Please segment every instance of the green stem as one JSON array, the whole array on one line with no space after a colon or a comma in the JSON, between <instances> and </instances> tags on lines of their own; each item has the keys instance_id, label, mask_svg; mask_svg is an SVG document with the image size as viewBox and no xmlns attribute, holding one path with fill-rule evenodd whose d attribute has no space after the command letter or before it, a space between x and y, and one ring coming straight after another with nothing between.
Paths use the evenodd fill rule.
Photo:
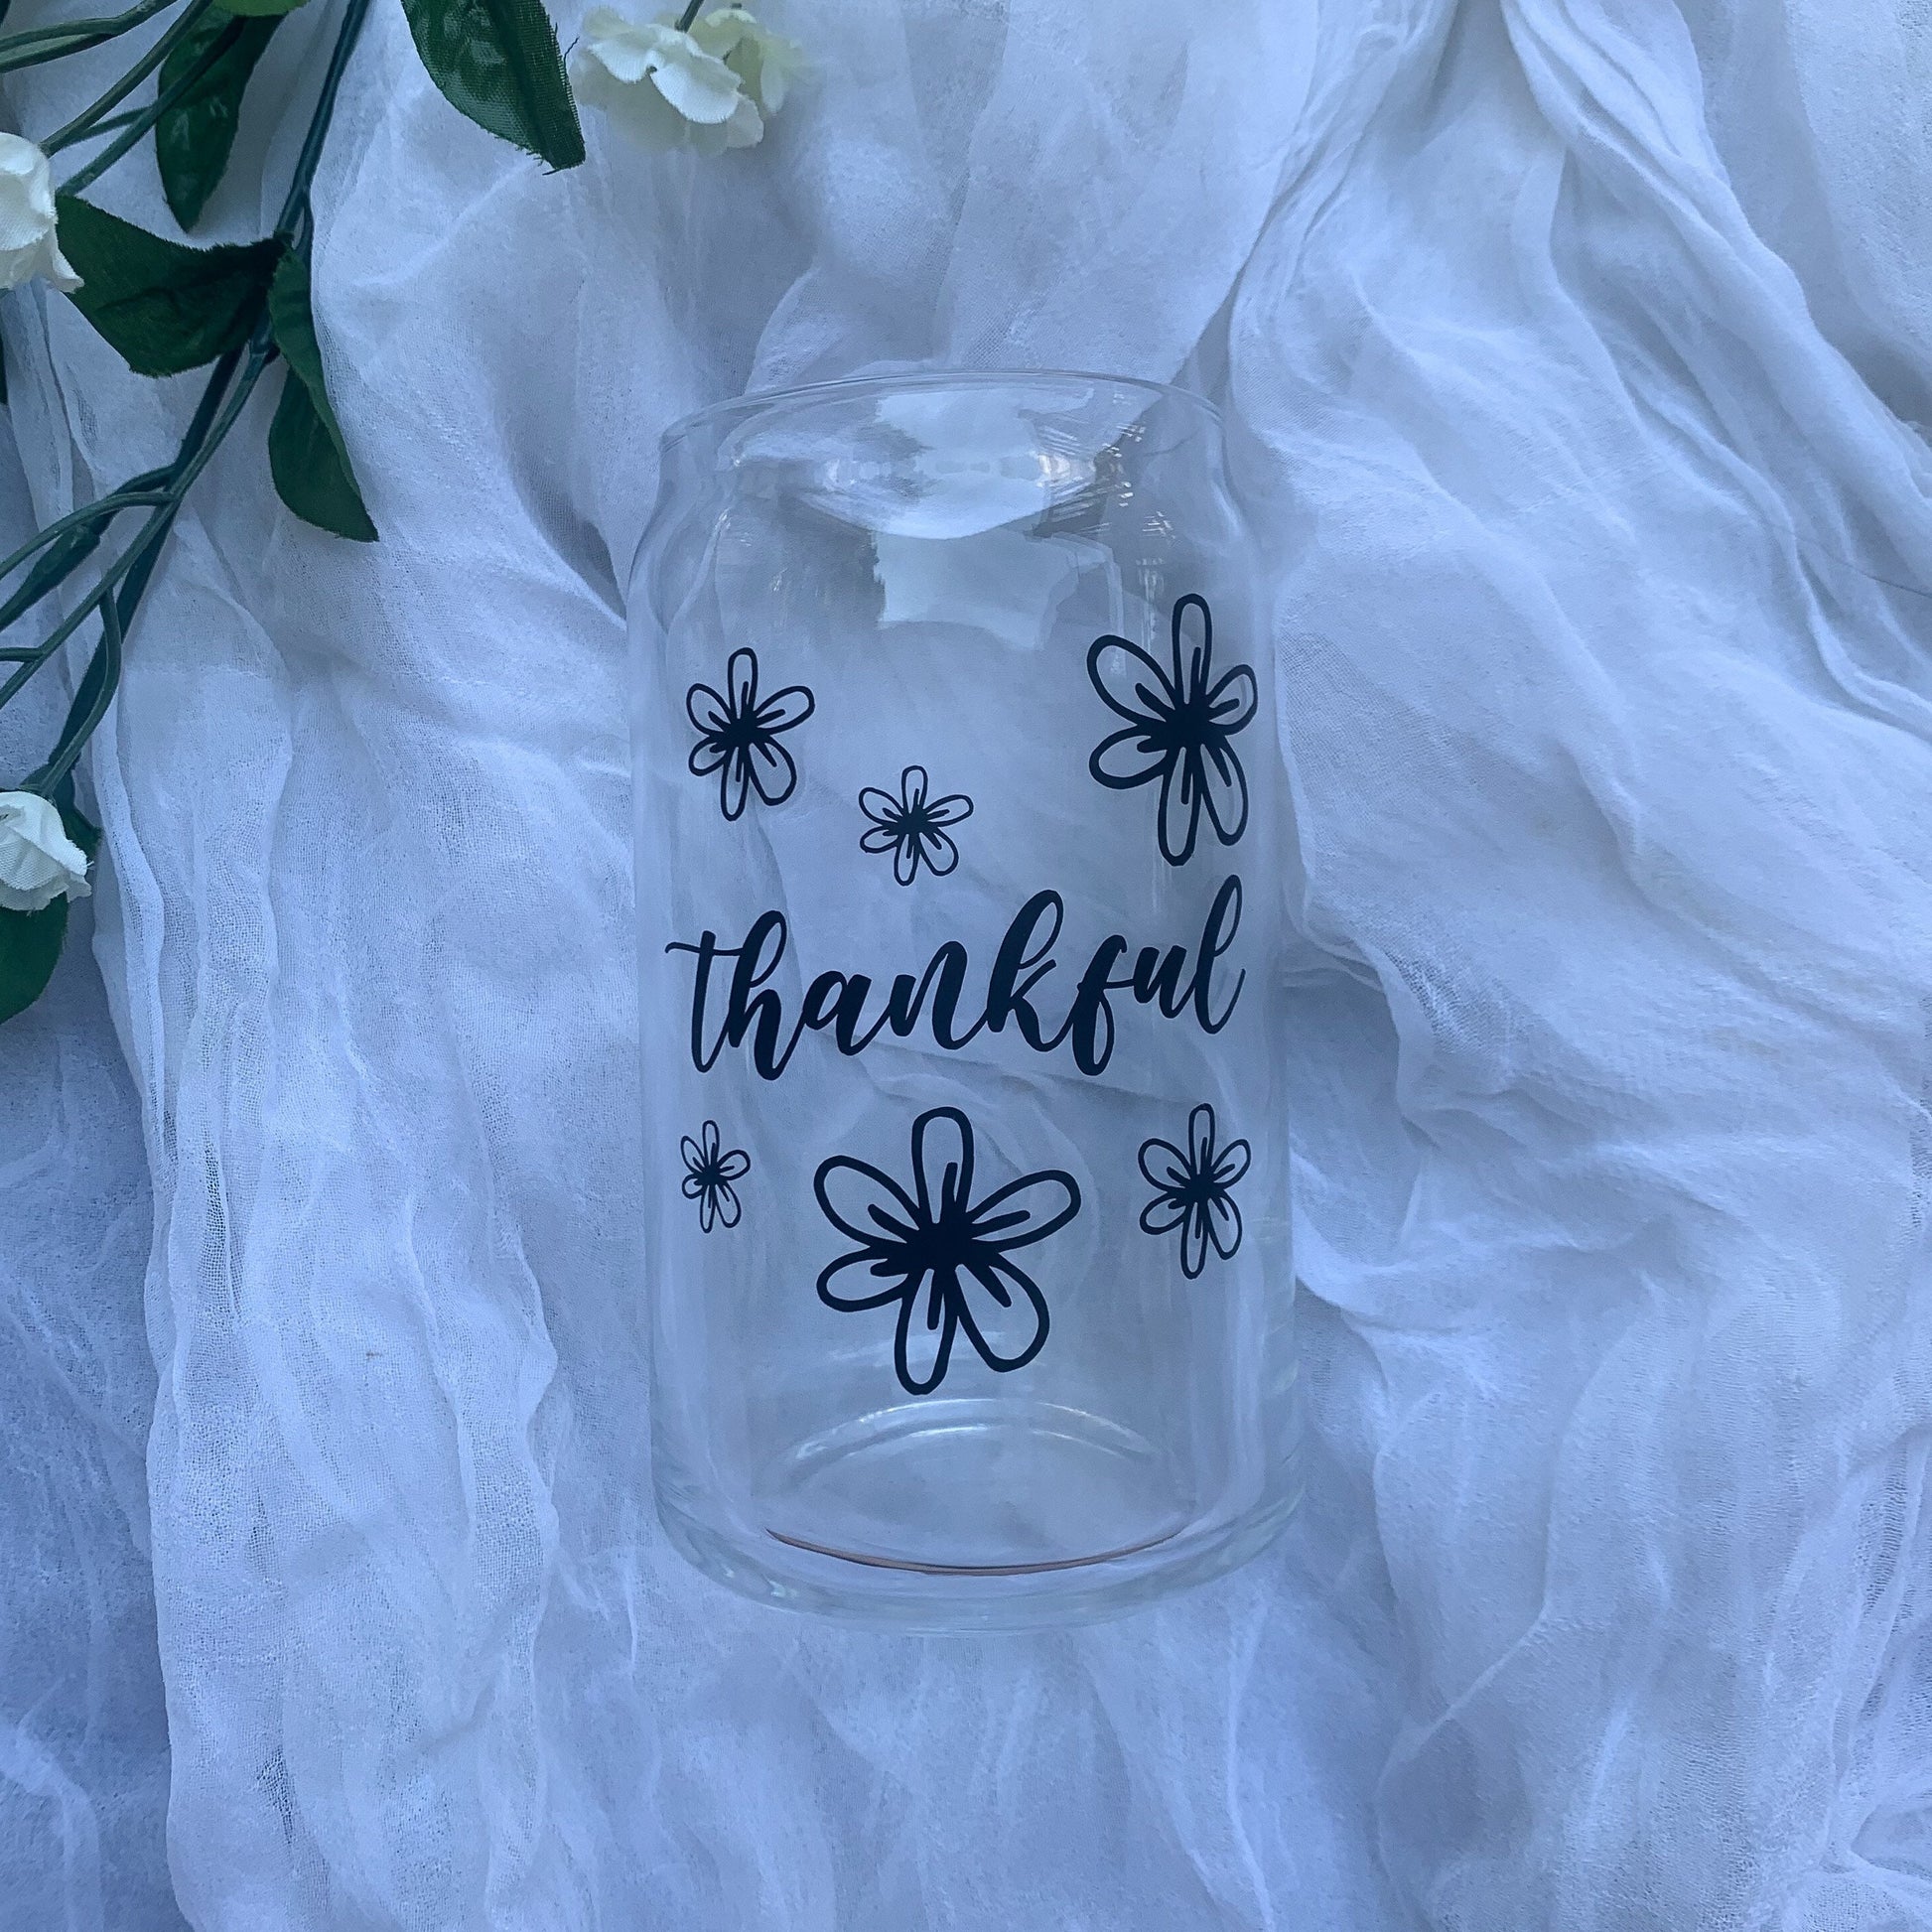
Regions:
<instances>
[{"instance_id":1,"label":"green stem","mask_svg":"<svg viewBox=\"0 0 1932 1932\"><path fill-rule=\"evenodd\" d=\"M78 194L128 152L165 114L200 83L207 72L235 45L244 30L244 20L236 17L220 31L188 72L159 94L154 103L134 116L124 132L61 186L64 193ZM104 130L100 123L87 131L94 135Z\"/></svg>"},{"instance_id":2,"label":"green stem","mask_svg":"<svg viewBox=\"0 0 1932 1932\"><path fill-rule=\"evenodd\" d=\"M105 42L87 38L50 43L43 47L14 56L0 58L0 73L26 69L85 51Z\"/></svg>"},{"instance_id":3,"label":"green stem","mask_svg":"<svg viewBox=\"0 0 1932 1932\"><path fill-rule=\"evenodd\" d=\"M81 602L18 667L0 688L0 708L9 702L35 673L99 607L104 598L127 572L134 552L130 550L114 560L100 580Z\"/></svg>"},{"instance_id":4,"label":"green stem","mask_svg":"<svg viewBox=\"0 0 1932 1932\"><path fill-rule=\"evenodd\" d=\"M192 30L213 0L188 0L188 6L166 32L159 37L121 79L40 146L49 156L84 136L95 122L105 117L154 70Z\"/></svg>"},{"instance_id":5,"label":"green stem","mask_svg":"<svg viewBox=\"0 0 1932 1932\"><path fill-rule=\"evenodd\" d=\"M285 242L292 241L308 219L310 190L332 118L340 87L371 0L347 0L341 29L293 174L273 236Z\"/></svg>"},{"instance_id":6,"label":"green stem","mask_svg":"<svg viewBox=\"0 0 1932 1932\"><path fill-rule=\"evenodd\" d=\"M145 0L120 15L73 21L0 37L0 73L27 68L99 46L135 28L175 4L177 0Z\"/></svg>"},{"instance_id":7,"label":"green stem","mask_svg":"<svg viewBox=\"0 0 1932 1932\"><path fill-rule=\"evenodd\" d=\"M133 479L113 495L62 519L0 567L0 577L61 536L84 527L91 519L111 520L121 509L151 504L153 511L131 543L105 570L79 606L39 646L4 653L18 667L0 688L2 707L92 614L100 613L103 632L88 662L61 738L48 761L28 781L28 787L48 796L65 781L115 695L119 677L121 646L187 494L239 417L261 375L278 354L264 303L247 342L223 353L210 372L174 462L166 471ZM273 237L293 246L305 242L310 221L310 193L347 65L366 18L370 0L348 0ZM125 97L131 83L125 82L61 132L71 140ZM193 0L167 39L175 43L209 0ZM157 44L144 68L150 71L166 52Z\"/></svg>"},{"instance_id":8,"label":"green stem","mask_svg":"<svg viewBox=\"0 0 1932 1932\"><path fill-rule=\"evenodd\" d=\"M691 0L676 23L676 31L687 33L704 5L704 0Z\"/></svg>"},{"instance_id":9,"label":"green stem","mask_svg":"<svg viewBox=\"0 0 1932 1932\"><path fill-rule=\"evenodd\" d=\"M0 55L40 43L82 36L110 38L128 30L173 4L175 0L140 0L138 4L117 15L64 21L0 36Z\"/></svg>"},{"instance_id":10,"label":"green stem","mask_svg":"<svg viewBox=\"0 0 1932 1932\"><path fill-rule=\"evenodd\" d=\"M117 688L121 669L124 632L117 600L110 596L101 602L102 634L78 685L54 755L29 780L28 788L50 798L68 777L82 749L102 718Z\"/></svg>"},{"instance_id":11,"label":"green stem","mask_svg":"<svg viewBox=\"0 0 1932 1932\"><path fill-rule=\"evenodd\" d=\"M75 701L50 760L28 778L25 788L49 796L69 773L110 705L118 687L122 639L151 578L167 536L189 490L239 416L260 376L276 353L265 316L247 346L229 351L212 375L178 455L179 476L169 496L80 607L41 647L49 656L95 608L102 617L102 634L77 687ZM216 415L209 405L216 402L243 354L247 358L237 383ZM25 666L13 678L22 683L32 670ZM0 689L0 705L10 693Z\"/></svg>"},{"instance_id":12,"label":"green stem","mask_svg":"<svg viewBox=\"0 0 1932 1932\"><path fill-rule=\"evenodd\" d=\"M8 576L35 554L69 531L94 520L109 517L121 509L161 501L166 493L159 488L171 473L165 469L144 473L109 494L71 512L37 533L30 541L0 563L0 579ZM0 620L0 629L6 628L6 620Z\"/></svg>"},{"instance_id":13,"label":"green stem","mask_svg":"<svg viewBox=\"0 0 1932 1932\"><path fill-rule=\"evenodd\" d=\"M137 106L92 124L83 138L97 138L126 126L139 119L146 110Z\"/></svg>"},{"instance_id":14,"label":"green stem","mask_svg":"<svg viewBox=\"0 0 1932 1932\"><path fill-rule=\"evenodd\" d=\"M0 687L0 707L4 707L42 664L49 660L122 579L140 568L132 600L124 597L120 622L126 626L151 574L154 561L186 493L227 432L274 351L264 316L249 343L227 351L212 371L170 473L170 483L132 544L109 565L94 588ZM233 396L222 407L223 393L245 354L250 364Z\"/></svg>"}]
</instances>

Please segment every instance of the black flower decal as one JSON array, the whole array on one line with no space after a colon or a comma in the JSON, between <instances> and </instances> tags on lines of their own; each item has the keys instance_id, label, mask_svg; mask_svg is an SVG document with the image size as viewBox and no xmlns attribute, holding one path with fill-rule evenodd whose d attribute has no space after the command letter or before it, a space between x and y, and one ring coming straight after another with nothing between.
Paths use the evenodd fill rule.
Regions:
<instances>
[{"instance_id":1,"label":"black flower decal","mask_svg":"<svg viewBox=\"0 0 1932 1932\"><path fill-rule=\"evenodd\" d=\"M1217 1153L1215 1113L1210 1104L1194 1107L1187 1124L1187 1145L1184 1151L1160 1138L1149 1138L1138 1151L1141 1172L1157 1192L1139 1217L1144 1232L1158 1236L1179 1229L1182 1273L1191 1280L1203 1272L1209 1242L1224 1261L1236 1254L1242 1235L1242 1217L1230 1191L1247 1172L1252 1156L1246 1139L1233 1140Z\"/></svg>"},{"instance_id":2,"label":"black flower decal","mask_svg":"<svg viewBox=\"0 0 1932 1932\"><path fill-rule=\"evenodd\" d=\"M682 1183L682 1194L698 1203L701 1229L708 1235L719 1222L728 1229L737 1225L743 1208L733 1183L750 1172L750 1157L742 1150L722 1151L720 1131L715 1121L704 1121L699 1142L682 1136L681 1151L686 1171Z\"/></svg>"},{"instance_id":3,"label":"black flower decal","mask_svg":"<svg viewBox=\"0 0 1932 1932\"><path fill-rule=\"evenodd\" d=\"M1158 841L1164 858L1173 866L1184 865L1194 851L1203 807L1221 844L1233 845L1245 831L1249 808L1246 776L1229 740L1250 724L1257 710L1257 687L1252 667L1239 663L1216 681L1212 678L1212 622L1207 602L1191 593L1174 603L1172 623L1172 675L1147 652L1121 636L1109 634L1096 638L1088 653L1088 676L1101 699L1129 725L1104 740L1089 757L1091 776L1110 789L1125 790L1161 779ZM1184 636L1190 612L1198 617L1198 640Z\"/></svg>"},{"instance_id":4,"label":"black flower decal","mask_svg":"<svg viewBox=\"0 0 1932 1932\"><path fill-rule=\"evenodd\" d=\"M910 886L922 862L935 877L953 872L959 857L956 844L944 827L957 824L971 815L974 803L964 793L928 798L928 778L923 766L911 765L903 769L897 798L878 787L865 787L860 794L860 806L872 824L859 841L863 850L874 853L893 852L895 875L900 885Z\"/></svg>"},{"instance_id":5,"label":"black flower decal","mask_svg":"<svg viewBox=\"0 0 1932 1932\"><path fill-rule=\"evenodd\" d=\"M815 1192L825 1216L859 1246L834 1258L817 1279L818 1296L831 1309L860 1311L899 1302L895 1356L897 1379L910 1394L928 1393L944 1379L956 1334L962 1328L984 1362L995 1371L1015 1371L1035 1358L1048 1334L1048 1310L1035 1282L1009 1258L1013 1251L1038 1243L1069 1223L1082 1201L1074 1177L1060 1170L1028 1173L974 1203L974 1130L962 1111L944 1106L919 1115L911 1131L911 1159L916 1192L910 1195L885 1172L845 1156L828 1159L816 1170Z\"/></svg>"},{"instance_id":6,"label":"black flower decal","mask_svg":"<svg viewBox=\"0 0 1932 1932\"><path fill-rule=\"evenodd\" d=\"M689 770L700 777L719 772L723 815L729 822L743 814L751 789L769 807L788 799L796 783L796 765L777 738L810 717L815 704L811 691L803 685L788 686L760 702L758 695L759 667L756 653L748 647L734 651L728 663L727 695L699 681L687 691L687 715L700 736L688 759Z\"/></svg>"}]
</instances>

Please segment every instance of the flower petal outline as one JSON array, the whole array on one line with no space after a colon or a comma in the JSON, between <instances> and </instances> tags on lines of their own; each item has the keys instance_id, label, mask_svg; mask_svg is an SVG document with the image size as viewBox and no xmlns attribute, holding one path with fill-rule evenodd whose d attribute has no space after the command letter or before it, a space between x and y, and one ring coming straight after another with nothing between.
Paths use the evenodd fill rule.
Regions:
<instances>
[{"instance_id":1,"label":"flower petal outline","mask_svg":"<svg viewBox=\"0 0 1932 1932\"><path fill-rule=\"evenodd\" d=\"M743 813L747 805L752 775L752 767L746 749L737 748L721 768L721 809L727 822L735 822Z\"/></svg>"},{"instance_id":2,"label":"flower petal outline","mask_svg":"<svg viewBox=\"0 0 1932 1932\"><path fill-rule=\"evenodd\" d=\"M1231 1187L1245 1175L1251 1163L1251 1148L1247 1139L1238 1139L1227 1144L1218 1157L1212 1172L1216 1184L1222 1187Z\"/></svg>"},{"instance_id":3,"label":"flower petal outline","mask_svg":"<svg viewBox=\"0 0 1932 1932\"><path fill-rule=\"evenodd\" d=\"M1258 689L1252 668L1244 664L1233 667L1216 683L1207 700L1207 714L1221 732L1230 736L1244 729L1253 721L1258 709Z\"/></svg>"},{"instance_id":4,"label":"flower petal outline","mask_svg":"<svg viewBox=\"0 0 1932 1932\"><path fill-rule=\"evenodd\" d=\"M1243 1229L1242 1219L1238 1205L1225 1191L1216 1191L1210 1195L1201 1212L1206 1231L1215 1250L1223 1260L1231 1259L1239 1247Z\"/></svg>"},{"instance_id":5,"label":"flower petal outline","mask_svg":"<svg viewBox=\"0 0 1932 1932\"><path fill-rule=\"evenodd\" d=\"M895 1341L895 1366L902 1387L912 1394L929 1394L945 1378L958 1326L957 1290L949 1294L937 1276L926 1298L907 1293L900 1310ZM923 1298L928 1303L923 1320L915 1320L918 1303Z\"/></svg>"},{"instance_id":6,"label":"flower petal outline","mask_svg":"<svg viewBox=\"0 0 1932 1932\"><path fill-rule=\"evenodd\" d=\"M757 707L754 716L758 728L763 733L777 733L791 730L811 717L815 710L815 700L811 691L803 685L793 685L781 689Z\"/></svg>"},{"instance_id":7,"label":"flower petal outline","mask_svg":"<svg viewBox=\"0 0 1932 1932\"><path fill-rule=\"evenodd\" d=\"M928 1393L943 1380L962 1327L980 1360L998 1373L1025 1366L1042 1347L1050 1324L1045 1300L1033 1276L1013 1263L1007 1250L1034 1245L1065 1225L1080 1209L1079 1189L1072 1175L1055 1169L1018 1176L977 1203L971 1198L977 1156L972 1123L959 1108L941 1106L919 1115L909 1136L914 1195L884 1171L846 1155L822 1161L814 1176L814 1191L828 1220L861 1245L833 1258L818 1276L817 1293L823 1304L845 1311L899 1302L894 1341L894 1373L910 1394Z\"/></svg>"},{"instance_id":8,"label":"flower petal outline","mask_svg":"<svg viewBox=\"0 0 1932 1932\"><path fill-rule=\"evenodd\" d=\"M1249 1171L1253 1152L1247 1139L1234 1139L1216 1151L1219 1131L1213 1104L1204 1102L1192 1108L1187 1118L1184 1150L1159 1137L1149 1137L1140 1146L1137 1165L1155 1192L1140 1212L1139 1225L1150 1237L1178 1233L1181 1270L1185 1279L1197 1279L1204 1270L1209 1247L1224 1260L1232 1259L1243 1239L1243 1217L1231 1189Z\"/></svg>"},{"instance_id":9,"label":"flower petal outline","mask_svg":"<svg viewBox=\"0 0 1932 1932\"><path fill-rule=\"evenodd\" d=\"M928 1110L915 1121L912 1137L912 1161L918 1188L918 1206L923 1218L932 1223L951 1213L958 1202L971 1200L975 1159L974 1133L968 1118L959 1108L944 1106Z\"/></svg>"},{"instance_id":10,"label":"flower petal outline","mask_svg":"<svg viewBox=\"0 0 1932 1932\"><path fill-rule=\"evenodd\" d=\"M727 682L730 711L733 720L756 715L758 704L759 665L756 652L749 647L742 646L732 652L727 664Z\"/></svg>"},{"instance_id":11,"label":"flower petal outline","mask_svg":"<svg viewBox=\"0 0 1932 1932\"><path fill-rule=\"evenodd\" d=\"M1072 1220L1080 1207L1079 1188L1071 1175L1063 1171L1047 1170L1025 1175L996 1190L971 1210L970 1221L979 1244L1002 1254L1045 1239ZM1060 1196L1057 1205L1047 1206L1055 1191Z\"/></svg>"},{"instance_id":12,"label":"flower petal outline","mask_svg":"<svg viewBox=\"0 0 1932 1932\"><path fill-rule=\"evenodd\" d=\"M1228 747L1211 741L1194 755L1200 785L1201 800L1220 843L1232 846L1245 832L1249 811L1249 793L1244 768Z\"/></svg>"},{"instance_id":13,"label":"flower petal outline","mask_svg":"<svg viewBox=\"0 0 1932 1932\"><path fill-rule=\"evenodd\" d=\"M1007 1373L1027 1365L1041 1351L1051 1326L1046 1304L1032 1276L998 1256L983 1264L961 1270L994 1303L994 1313L975 1309L975 1298L959 1282L957 1306L959 1323L982 1360L994 1370ZM995 1339L1003 1329L1011 1330L1021 1345L1016 1349Z\"/></svg>"},{"instance_id":14,"label":"flower petal outline","mask_svg":"<svg viewBox=\"0 0 1932 1932\"><path fill-rule=\"evenodd\" d=\"M1161 786L1157 838L1163 856L1171 866L1182 866L1191 857L1196 844L1201 804L1198 751L1190 746L1177 756L1171 756L1161 768Z\"/></svg>"},{"instance_id":15,"label":"flower petal outline","mask_svg":"<svg viewBox=\"0 0 1932 1932\"><path fill-rule=\"evenodd\" d=\"M1180 706L1184 686L1170 676L1146 650L1126 638L1109 633L1095 639L1088 652L1088 678L1102 701L1128 722L1137 724L1171 717Z\"/></svg>"},{"instance_id":16,"label":"flower petal outline","mask_svg":"<svg viewBox=\"0 0 1932 1932\"><path fill-rule=\"evenodd\" d=\"M1244 835L1250 814L1249 780L1229 739L1252 723L1258 709L1258 686L1251 666L1239 663L1214 680L1212 614L1204 598L1190 592L1174 601L1170 625L1171 672L1162 670L1148 651L1113 632L1094 638L1086 666L1095 694L1131 728L1111 733L1089 754L1089 774L1109 789L1124 790L1161 779L1156 838L1163 857L1174 867L1187 863L1197 850L1200 817L1204 810L1220 844L1233 845Z\"/></svg>"},{"instance_id":17,"label":"flower petal outline","mask_svg":"<svg viewBox=\"0 0 1932 1932\"><path fill-rule=\"evenodd\" d=\"M690 686L686 695L686 714L695 729L708 738L715 738L727 730L732 722L732 715L727 700L709 685L698 682Z\"/></svg>"},{"instance_id":18,"label":"flower petal outline","mask_svg":"<svg viewBox=\"0 0 1932 1932\"><path fill-rule=\"evenodd\" d=\"M1179 1148L1162 1139L1151 1138L1142 1144L1139 1153L1139 1165L1143 1176L1156 1188L1169 1188L1184 1184L1188 1174L1186 1157ZM1150 1157L1157 1152L1166 1158L1168 1171L1165 1174L1156 1173L1149 1165Z\"/></svg>"},{"instance_id":19,"label":"flower petal outline","mask_svg":"<svg viewBox=\"0 0 1932 1932\"><path fill-rule=\"evenodd\" d=\"M920 843L920 851L928 871L936 877L947 877L956 869L959 859L959 851L956 843L946 832L935 829L928 832Z\"/></svg>"},{"instance_id":20,"label":"flower petal outline","mask_svg":"<svg viewBox=\"0 0 1932 1932\"><path fill-rule=\"evenodd\" d=\"M1090 773L1101 785L1114 790L1128 790L1163 776L1172 769L1173 755L1141 724L1113 733L1096 746L1088 760Z\"/></svg>"},{"instance_id":21,"label":"flower petal outline","mask_svg":"<svg viewBox=\"0 0 1932 1932\"><path fill-rule=\"evenodd\" d=\"M758 740L739 755L759 797L768 806L781 805L791 794L798 779L794 760L784 747L770 740Z\"/></svg>"},{"instance_id":22,"label":"flower petal outline","mask_svg":"<svg viewBox=\"0 0 1932 1932\"><path fill-rule=\"evenodd\" d=\"M1181 1235L1181 1265L1183 1276L1190 1280L1198 1278L1204 1270L1207 1246L1207 1217L1205 1209L1191 1204L1182 1224Z\"/></svg>"},{"instance_id":23,"label":"flower petal outline","mask_svg":"<svg viewBox=\"0 0 1932 1932\"><path fill-rule=\"evenodd\" d=\"M822 1212L843 1233L870 1250L878 1248L882 1239L896 1243L911 1232L919 1214L914 1202L893 1177L872 1165L848 1156L836 1156L822 1163L814 1175L814 1191ZM834 1199L827 1186L832 1176L849 1174L856 1176L854 1190L844 1202Z\"/></svg>"}]
</instances>

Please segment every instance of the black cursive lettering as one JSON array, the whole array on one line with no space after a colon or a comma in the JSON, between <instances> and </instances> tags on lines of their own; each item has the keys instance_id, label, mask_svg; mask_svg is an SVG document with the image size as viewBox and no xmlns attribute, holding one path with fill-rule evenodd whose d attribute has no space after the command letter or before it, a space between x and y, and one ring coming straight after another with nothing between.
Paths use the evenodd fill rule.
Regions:
<instances>
[{"instance_id":1,"label":"black cursive lettering","mask_svg":"<svg viewBox=\"0 0 1932 1932\"><path fill-rule=\"evenodd\" d=\"M1124 935L1109 935L1093 950L1058 1029L1048 1032L1035 1000L1057 962L1052 953L1064 926L1064 900L1054 891L1035 892L1014 915L997 949L978 1015L962 1026L960 1013L970 962L966 945L954 938L938 946L921 974L896 974L882 1007L868 1022L867 1009L877 980L870 974L827 969L811 979L788 1028L783 996L771 984L789 948L789 924L776 908L759 914L738 947L725 947L709 929L696 942L670 941L665 950L695 957L689 1037L692 1062L699 1071L711 1071L727 1047L746 1047L757 1076L772 1082L782 1075L804 1034L830 1032L839 1054L859 1055L887 1031L905 1039L924 1022L940 1049L958 1051L984 1031L1002 1035L1010 1024L1029 1047L1043 1054L1066 1044L1078 1069L1089 1076L1103 1073L1117 1044L1117 1021L1108 995L1119 990L1173 1022L1189 1012L1209 1035L1227 1027L1246 982L1240 971L1216 1012L1217 968L1235 943L1241 917L1242 882L1230 874L1211 903L1188 973L1188 947L1141 947L1130 970L1121 971L1131 946ZM723 960L733 961L723 1015L715 1014L714 968Z\"/></svg>"}]
</instances>

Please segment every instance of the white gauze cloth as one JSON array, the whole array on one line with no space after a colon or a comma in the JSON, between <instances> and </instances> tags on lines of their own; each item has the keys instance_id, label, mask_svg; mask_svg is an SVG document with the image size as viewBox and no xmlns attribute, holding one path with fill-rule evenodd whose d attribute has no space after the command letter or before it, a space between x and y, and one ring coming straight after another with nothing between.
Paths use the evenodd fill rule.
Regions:
<instances>
[{"instance_id":1,"label":"white gauze cloth","mask_svg":"<svg viewBox=\"0 0 1932 1932\"><path fill-rule=\"evenodd\" d=\"M273 385L200 487L129 645L127 677L91 758L106 833L97 945L153 1172L145 1329L157 1370L146 1473L152 1541L110 1480L138 1334L126 1243L107 1251L109 1094L80 996L6 1039L44 1192L29 1250L9 1194L0 1261L10 1352L65 1389L0 1490L0 1915L84 1932L169 1924L151 1672L116 1653L158 1640L180 1909L200 1932L1899 1932L1932 1924L1932 16L1899 0L794 0L769 10L812 53L763 145L713 159L644 156L590 119L588 166L554 178L459 118L426 81L399 9L379 7L318 184L317 320L339 411L383 543L357 548L297 525L273 502L260 450ZM1076 1634L995 1640L887 1638L736 1600L686 1569L656 1531L647 1494L621 585L655 485L655 437L671 418L740 390L910 362L1073 365L1184 380L1227 408L1235 472L1270 571L1284 740L1302 818L1296 983L1300 1236L1314 1438L1305 1516L1277 1550L1223 1584L1155 1612ZM10 302L13 422L43 519L165 455L194 391L138 382L65 303ZM295 121L264 135L304 34L298 14L210 231L258 233L291 156ZM13 97L45 127L80 81L43 77ZM106 199L154 216L152 179L111 177ZM128 1552L152 1548L154 1640Z\"/></svg>"}]
</instances>

